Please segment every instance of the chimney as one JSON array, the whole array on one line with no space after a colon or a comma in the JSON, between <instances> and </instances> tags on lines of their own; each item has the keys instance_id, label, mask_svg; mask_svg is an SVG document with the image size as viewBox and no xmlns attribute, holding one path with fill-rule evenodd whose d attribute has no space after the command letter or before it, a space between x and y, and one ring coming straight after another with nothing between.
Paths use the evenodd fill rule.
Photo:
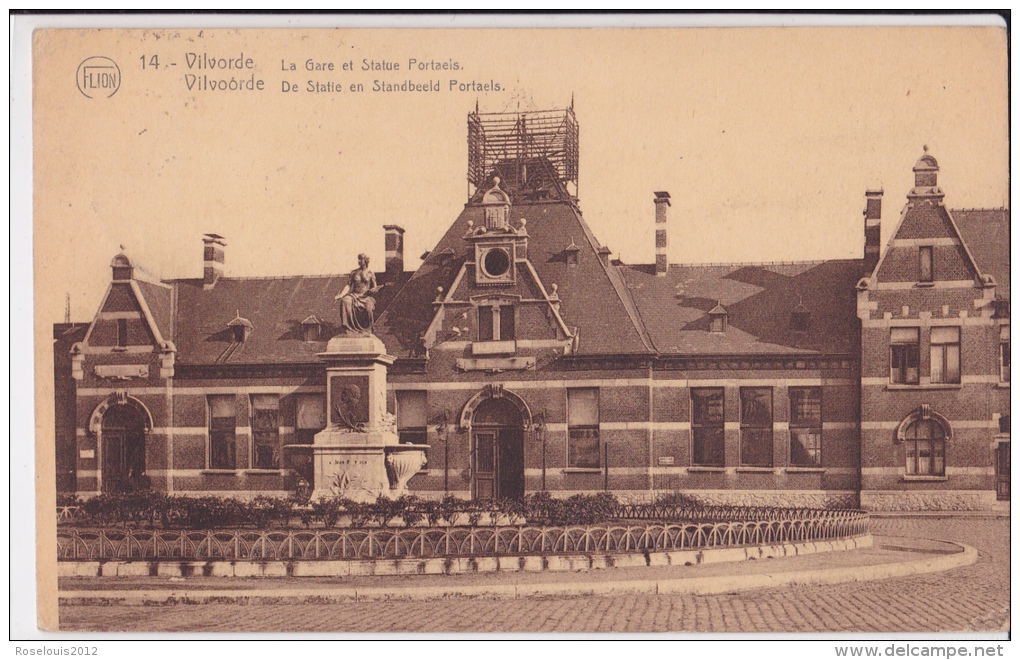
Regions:
<instances>
[{"instance_id":1,"label":"chimney","mask_svg":"<svg viewBox=\"0 0 1020 660\"><path fill-rule=\"evenodd\" d=\"M404 269L403 235L405 230L401 227L396 225L385 225L385 273L388 281L393 281L403 273Z\"/></svg>"},{"instance_id":2,"label":"chimney","mask_svg":"<svg viewBox=\"0 0 1020 660\"><path fill-rule=\"evenodd\" d=\"M203 288L208 289L213 287L219 279L223 276L225 255L224 249L226 245L224 238L216 234L208 233L203 236L203 248L204 275Z\"/></svg>"},{"instance_id":3,"label":"chimney","mask_svg":"<svg viewBox=\"0 0 1020 660\"><path fill-rule=\"evenodd\" d=\"M668 270L668 259L666 226L667 216L667 208L671 205L670 200L670 196L668 192L661 191L655 193L655 219L656 233L655 244L656 248L655 261L655 271L657 276L665 276Z\"/></svg>"},{"instance_id":4,"label":"chimney","mask_svg":"<svg viewBox=\"0 0 1020 660\"><path fill-rule=\"evenodd\" d=\"M865 192L866 200L866 208L864 212L865 220L865 240L863 270L863 274L866 278L871 276L880 258L881 246L881 210L883 189L870 189Z\"/></svg>"}]
</instances>

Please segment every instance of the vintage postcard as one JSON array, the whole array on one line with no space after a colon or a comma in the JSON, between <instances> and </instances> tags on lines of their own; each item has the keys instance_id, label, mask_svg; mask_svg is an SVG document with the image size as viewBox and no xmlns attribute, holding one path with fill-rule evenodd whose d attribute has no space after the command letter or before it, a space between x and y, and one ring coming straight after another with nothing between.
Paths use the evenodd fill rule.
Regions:
<instances>
[{"instance_id":1,"label":"vintage postcard","mask_svg":"<svg viewBox=\"0 0 1020 660\"><path fill-rule=\"evenodd\" d=\"M1007 31L993 16L954 26L696 26L492 28L242 27L181 21L155 27L40 27L31 34L31 156L39 626L72 633L627 633L689 635L923 636L912 649L852 642L879 655L937 655L940 635L965 635L968 654L995 654L1010 631L1010 318Z\"/></svg>"}]
</instances>

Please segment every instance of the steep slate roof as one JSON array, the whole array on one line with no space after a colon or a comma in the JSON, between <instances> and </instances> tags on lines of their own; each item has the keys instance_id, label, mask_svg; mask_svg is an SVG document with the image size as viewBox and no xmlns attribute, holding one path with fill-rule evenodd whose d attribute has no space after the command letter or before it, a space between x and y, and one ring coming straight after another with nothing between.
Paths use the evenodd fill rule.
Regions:
<instances>
[{"instance_id":1,"label":"steep slate roof","mask_svg":"<svg viewBox=\"0 0 1020 660\"><path fill-rule=\"evenodd\" d=\"M861 260L834 260L806 263L772 264L671 265L665 276L656 276L653 266L621 266L617 268L623 277L656 350L663 354L699 354L852 353L858 349L858 326L855 285L860 276ZM810 323L807 331L793 331L790 324L791 314L801 301L810 313ZM722 333L711 333L709 313L720 304L728 314L727 329Z\"/></svg>"},{"instance_id":2,"label":"steep slate roof","mask_svg":"<svg viewBox=\"0 0 1020 660\"><path fill-rule=\"evenodd\" d=\"M134 279L160 333L164 339L169 339L171 335L173 308L172 310L172 286L165 284L148 282L140 279Z\"/></svg>"},{"instance_id":3,"label":"steep slate roof","mask_svg":"<svg viewBox=\"0 0 1020 660\"><path fill-rule=\"evenodd\" d=\"M231 346L233 334L227 324L238 315L250 321L254 328L248 338L228 354L225 363L304 363L317 362L316 354L324 351L328 339L339 330L339 305L333 298L347 283L349 275L327 275L266 278L220 278L212 289L203 289L202 279L172 280L177 295L175 332L173 338L178 350L178 361L183 364L209 364L217 362ZM304 342L301 322L313 314L323 321L322 341ZM400 283L385 285L377 295L377 315L385 306Z\"/></svg>"},{"instance_id":4,"label":"steep slate roof","mask_svg":"<svg viewBox=\"0 0 1020 660\"><path fill-rule=\"evenodd\" d=\"M651 346L646 340L622 279L611 266L603 264L596 251L599 247L577 208L568 200L543 202L520 201L511 207L510 222L516 229L520 227L522 218L527 220L526 228L529 235L528 256L546 289L555 282L561 302L560 313L567 325L579 327L579 353L628 354L652 352ZM425 332L434 314L432 303L436 298L438 285L448 292L471 249L462 237L468 232L468 222L472 221L476 227L484 225L484 212L480 206L468 205L379 319L373 331L384 341L390 354L407 355L413 351L421 333ZM572 242L580 248L577 266L567 266L566 250Z\"/></svg>"},{"instance_id":5,"label":"steep slate roof","mask_svg":"<svg viewBox=\"0 0 1020 660\"><path fill-rule=\"evenodd\" d=\"M999 297L1009 298L1010 285L1009 280L1009 263L1010 235L1009 220L1010 214L1008 209L955 209L950 212L958 227L966 244L983 274L991 274L997 281L996 293Z\"/></svg>"}]
</instances>

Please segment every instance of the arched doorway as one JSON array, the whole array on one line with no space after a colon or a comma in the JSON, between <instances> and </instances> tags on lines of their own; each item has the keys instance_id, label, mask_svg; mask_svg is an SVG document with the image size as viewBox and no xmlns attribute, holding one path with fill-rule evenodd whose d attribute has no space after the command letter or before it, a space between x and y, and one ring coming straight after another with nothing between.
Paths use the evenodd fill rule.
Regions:
<instances>
[{"instance_id":1,"label":"arched doorway","mask_svg":"<svg viewBox=\"0 0 1020 660\"><path fill-rule=\"evenodd\" d=\"M472 481L471 488L472 497L478 499L520 499L524 494L524 430L525 422L519 408L506 397L484 399L473 410L471 422L472 445L471 450Z\"/></svg>"},{"instance_id":2,"label":"arched doorway","mask_svg":"<svg viewBox=\"0 0 1020 660\"><path fill-rule=\"evenodd\" d=\"M145 474L145 441L146 421L144 413L132 404L116 404L109 407L102 415L101 440L101 492L122 492L149 488L149 479Z\"/></svg>"}]
</instances>

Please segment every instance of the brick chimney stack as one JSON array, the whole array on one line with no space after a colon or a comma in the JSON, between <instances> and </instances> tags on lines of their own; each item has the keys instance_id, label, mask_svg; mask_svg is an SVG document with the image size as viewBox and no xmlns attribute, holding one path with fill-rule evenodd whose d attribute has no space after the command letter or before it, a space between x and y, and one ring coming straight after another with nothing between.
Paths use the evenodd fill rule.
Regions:
<instances>
[{"instance_id":1,"label":"brick chimney stack","mask_svg":"<svg viewBox=\"0 0 1020 660\"><path fill-rule=\"evenodd\" d=\"M387 281L392 281L399 277L404 271L404 252L403 235L405 231L402 227L395 225L385 225L385 272Z\"/></svg>"},{"instance_id":2,"label":"brick chimney stack","mask_svg":"<svg viewBox=\"0 0 1020 660\"><path fill-rule=\"evenodd\" d=\"M226 245L224 238L216 234L208 233L203 236L203 255L204 273L203 288L207 289L212 288L223 275L224 271L225 254L224 249Z\"/></svg>"},{"instance_id":3,"label":"brick chimney stack","mask_svg":"<svg viewBox=\"0 0 1020 660\"><path fill-rule=\"evenodd\" d=\"M667 220L667 210L670 205L670 193L661 191L655 193L655 218L656 234L655 243L656 249L655 260L655 271L657 276L665 276L668 270L668 257L666 224Z\"/></svg>"},{"instance_id":4,"label":"brick chimney stack","mask_svg":"<svg viewBox=\"0 0 1020 660\"><path fill-rule=\"evenodd\" d=\"M863 270L863 276L871 276L880 258L881 246L881 215L882 197L885 192L881 189L868 189L865 194L866 198L865 221L865 240Z\"/></svg>"}]
</instances>

